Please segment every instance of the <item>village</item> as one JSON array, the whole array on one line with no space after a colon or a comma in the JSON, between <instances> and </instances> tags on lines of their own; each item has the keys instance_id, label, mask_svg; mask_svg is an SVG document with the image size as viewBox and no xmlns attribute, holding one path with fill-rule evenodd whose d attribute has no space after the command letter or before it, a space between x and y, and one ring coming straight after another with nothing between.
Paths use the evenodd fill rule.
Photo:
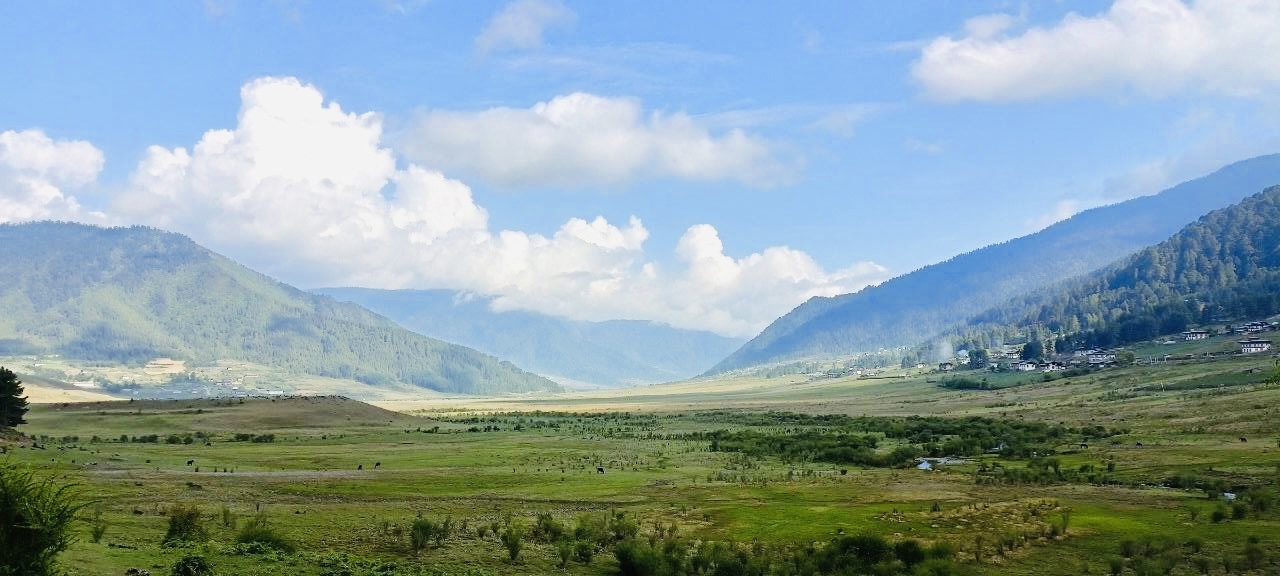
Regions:
<instances>
[{"instance_id":1,"label":"village","mask_svg":"<svg viewBox=\"0 0 1280 576\"><path fill-rule=\"evenodd\" d=\"M1273 341L1258 335L1279 330L1280 322L1257 320L1238 325L1227 325L1210 329L1193 329L1182 332L1178 338L1170 337L1157 341L1158 346L1170 346L1182 343L1217 341L1221 343L1234 339L1234 345L1218 351L1204 352L1200 354L1159 354L1151 356L1138 356L1133 351L1124 349L1079 349L1068 352L1047 355L1041 358L1024 358L1023 344L1010 344L975 355L964 350L955 357L938 363L937 372L950 372L967 369L985 369L992 372L1037 372L1050 373L1083 368L1095 369L1119 365L1150 363L1266 353L1272 350ZM978 366L971 366L973 356L980 358Z\"/></svg>"}]
</instances>

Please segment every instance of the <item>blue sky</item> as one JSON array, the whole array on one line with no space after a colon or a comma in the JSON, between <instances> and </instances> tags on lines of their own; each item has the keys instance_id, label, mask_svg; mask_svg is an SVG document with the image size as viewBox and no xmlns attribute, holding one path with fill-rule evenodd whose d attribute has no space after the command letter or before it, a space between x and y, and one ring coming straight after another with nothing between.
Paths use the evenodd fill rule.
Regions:
<instances>
[{"instance_id":1,"label":"blue sky","mask_svg":"<svg viewBox=\"0 0 1280 576\"><path fill-rule=\"evenodd\" d=\"M211 0L202 2L15 2L0 7L0 222L53 218L108 224L148 224L173 229L271 275L304 286L341 284L456 289L496 296L495 305L590 319L641 318L747 337L809 296L845 292L978 247L1029 233L1078 210L1153 192L1244 157L1280 151L1280 68L1276 2L1125 0L1114 2L714 2L432 1L318 3Z\"/></svg>"}]
</instances>

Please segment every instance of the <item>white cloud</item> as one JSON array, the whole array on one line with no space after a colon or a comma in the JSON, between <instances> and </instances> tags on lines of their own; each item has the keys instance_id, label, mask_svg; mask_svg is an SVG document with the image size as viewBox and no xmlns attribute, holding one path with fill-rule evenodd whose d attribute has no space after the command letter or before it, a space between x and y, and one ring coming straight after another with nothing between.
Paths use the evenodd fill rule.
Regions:
<instances>
[{"instance_id":1,"label":"white cloud","mask_svg":"<svg viewBox=\"0 0 1280 576\"><path fill-rule=\"evenodd\" d=\"M610 98L580 92L557 97L525 109L501 107L475 112L433 110L418 114L403 141L403 152L415 162L506 186L539 185L573 186L618 184L644 178L671 177L694 180L734 180L754 186L770 186L786 179L790 171L775 155L765 139L736 128L714 134L696 119L682 113L645 112L636 99Z\"/></svg>"},{"instance_id":2,"label":"white cloud","mask_svg":"<svg viewBox=\"0 0 1280 576\"><path fill-rule=\"evenodd\" d=\"M1085 208L1083 203L1075 199L1065 198L1057 201L1049 211L1035 217L1027 219L1024 223L1029 230L1038 231L1058 222L1069 218Z\"/></svg>"},{"instance_id":3,"label":"white cloud","mask_svg":"<svg viewBox=\"0 0 1280 576\"><path fill-rule=\"evenodd\" d=\"M643 250L650 233L636 217L620 226L603 219L570 219L551 235L489 228L487 212L475 202L467 185L419 165L396 166L392 151L384 145L380 116L344 111L314 88L292 79L263 78L244 85L238 125L232 130L210 130L192 149L151 147L112 206L115 218L176 230L269 274L306 285L356 285L380 287L448 288L495 296L494 307L527 309L582 319L645 319L740 336L749 336L808 297L852 291L886 276L884 268L863 262L844 270L826 271L806 254L786 247L772 247L739 259L726 255L717 231L709 225L692 226L680 241L674 264L662 265ZM613 152L624 153L630 145L625 131L615 135ZM694 147L681 153L694 157L705 152ZM558 117L553 105L538 113ZM604 106L604 120L617 111Z\"/></svg>"},{"instance_id":4,"label":"white cloud","mask_svg":"<svg viewBox=\"0 0 1280 576\"><path fill-rule=\"evenodd\" d=\"M968 20L962 38L937 37L922 48L920 58L913 64L912 74L929 96L943 100L1010 101L1086 94L1130 91L1156 96L1187 89L1234 96L1255 96L1270 93L1280 82L1280 46L1280 3L1269 0L1197 0L1188 4L1178 0L1117 0L1106 13L1084 17L1073 12L1051 27L1035 27L1010 35L1015 18L1005 15L990 15Z\"/></svg>"},{"instance_id":5,"label":"white cloud","mask_svg":"<svg viewBox=\"0 0 1280 576\"><path fill-rule=\"evenodd\" d=\"M13 131L0 132L0 223L44 219L77 220L101 220L101 214L85 210L71 193L93 183L102 169L104 162L103 153L90 143L82 141L55 141L39 130Z\"/></svg>"},{"instance_id":6,"label":"white cloud","mask_svg":"<svg viewBox=\"0 0 1280 576\"><path fill-rule=\"evenodd\" d=\"M476 47L483 54L498 51L516 49L527 50L541 47L544 35L548 29L571 27L576 23L577 18L575 13L557 0L518 0L507 5L490 20L475 40Z\"/></svg>"}]
</instances>

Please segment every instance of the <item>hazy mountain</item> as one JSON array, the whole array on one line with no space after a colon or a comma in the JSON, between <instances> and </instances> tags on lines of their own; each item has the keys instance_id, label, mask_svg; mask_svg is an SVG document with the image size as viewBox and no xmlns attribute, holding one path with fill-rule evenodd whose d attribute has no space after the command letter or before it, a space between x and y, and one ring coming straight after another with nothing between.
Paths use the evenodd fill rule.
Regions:
<instances>
[{"instance_id":1,"label":"hazy mountain","mask_svg":"<svg viewBox=\"0 0 1280 576\"><path fill-rule=\"evenodd\" d=\"M1261 319L1280 312L1280 185L1250 197L1239 204L1209 213L1160 244L1154 245L1103 269L1012 300L972 318L970 326L988 326L987 333L1008 326L1021 333L1025 327L1036 326L1045 334L1061 342L1065 349L1103 347L1151 339L1159 335L1176 334L1194 324Z\"/></svg>"},{"instance_id":2,"label":"hazy mountain","mask_svg":"<svg viewBox=\"0 0 1280 576\"><path fill-rule=\"evenodd\" d=\"M762 333L713 368L712 373L801 358L846 354L920 342L960 324L969 318L1008 299L1064 279L1090 272L1164 239L1203 214L1234 203L1280 181L1280 155L1269 155L1232 164L1214 173L1156 194L1085 211L1033 234L963 254L851 294L813 298L768 326ZM1001 217L993 209L991 218Z\"/></svg>"},{"instance_id":3,"label":"hazy mountain","mask_svg":"<svg viewBox=\"0 0 1280 576\"><path fill-rule=\"evenodd\" d=\"M327 288L313 291L341 300L353 302L385 316L416 332L465 345L513 362L540 374L600 385L615 386L672 381L697 375L740 346L745 341L700 331L684 330L644 321L581 322L525 311L493 312L488 298L467 298L451 290L410 290L394 291L357 288Z\"/></svg>"},{"instance_id":4,"label":"hazy mountain","mask_svg":"<svg viewBox=\"0 0 1280 576\"><path fill-rule=\"evenodd\" d=\"M163 355L203 363L228 358L271 365L303 373L358 380L373 385L400 383L449 392L482 393L555 389L556 384L480 352L413 333L360 307L309 294L252 271L177 234L141 227L107 229L75 224L49 222L0 226L0 335L0 354L57 352L71 358L138 363Z\"/></svg>"}]
</instances>

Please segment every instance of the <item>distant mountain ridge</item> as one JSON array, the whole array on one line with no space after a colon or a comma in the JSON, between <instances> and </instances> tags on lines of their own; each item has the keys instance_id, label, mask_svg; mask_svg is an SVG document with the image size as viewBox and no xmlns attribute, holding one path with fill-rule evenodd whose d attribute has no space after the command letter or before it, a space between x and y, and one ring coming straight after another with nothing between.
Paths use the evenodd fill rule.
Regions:
<instances>
[{"instance_id":1,"label":"distant mountain ridge","mask_svg":"<svg viewBox=\"0 0 1280 576\"><path fill-rule=\"evenodd\" d=\"M0 354L58 353L70 358L138 363L163 355L204 363L231 358L309 374L360 381L375 386L399 384L457 393L491 393L560 389L555 383L471 349L421 336L358 306L307 293L264 276L204 248L184 236L145 227L104 228L68 223L43 222L0 226L0 336Z\"/></svg>"},{"instance_id":2,"label":"distant mountain ridge","mask_svg":"<svg viewBox=\"0 0 1280 576\"><path fill-rule=\"evenodd\" d=\"M606 386L621 386L673 381L696 376L741 345L745 341L705 332L679 329L646 321L618 320L599 322L576 321L525 311L492 312L489 297L468 297L450 290L380 290L360 288L322 288L312 292L355 303L387 317L416 332L471 347L515 363L527 369L547 376Z\"/></svg>"},{"instance_id":3,"label":"distant mountain ridge","mask_svg":"<svg viewBox=\"0 0 1280 576\"><path fill-rule=\"evenodd\" d=\"M772 323L760 334L707 372L711 374L780 362L869 351L884 347L911 345L930 338L1010 298L1094 270L1166 238L1205 213L1232 204L1271 185L1280 184L1280 153L1234 163L1209 175L1177 185L1160 193L1085 211L1031 235L979 249L915 271L851 294L811 299Z\"/></svg>"},{"instance_id":4,"label":"distant mountain ridge","mask_svg":"<svg viewBox=\"0 0 1280 576\"><path fill-rule=\"evenodd\" d=\"M1035 327L1062 349L1109 347L1181 332L1194 324L1207 325L1223 321L1252 321L1280 313L1280 186L1273 187L1228 208L1212 211L1168 239L1098 271L1014 299L971 318L966 329L1000 332L1005 327L1019 332Z\"/></svg>"}]
</instances>

